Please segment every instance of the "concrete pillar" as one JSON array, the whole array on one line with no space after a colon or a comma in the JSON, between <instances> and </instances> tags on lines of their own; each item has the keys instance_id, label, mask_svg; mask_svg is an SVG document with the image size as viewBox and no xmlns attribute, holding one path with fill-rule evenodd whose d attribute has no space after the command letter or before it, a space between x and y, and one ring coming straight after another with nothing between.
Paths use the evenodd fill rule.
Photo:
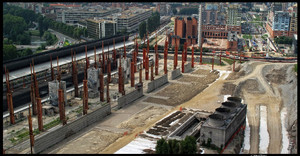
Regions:
<instances>
[{"instance_id":1,"label":"concrete pillar","mask_svg":"<svg viewBox=\"0 0 300 156\"><path fill-rule=\"evenodd\" d=\"M146 54L146 50L147 49L143 48L143 68L145 68L145 64Z\"/></svg>"},{"instance_id":2,"label":"concrete pillar","mask_svg":"<svg viewBox=\"0 0 300 156\"><path fill-rule=\"evenodd\" d=\"M212 70L214 70L214 54L213 52L212 61Z\"/></svg>"},{"instance_id":3,"label":"concrete pillar","mask_svg":"<svg viewBox=\"0 0 300 156\"><path fill-rule=\"evenodd\" d=\"M52 55L50 55L51 69L51 81L53 81L55 79L54 74L54 70L52 64Z\"/></svg>"},{"instance_id":4,"label":"concrete pillar","mask_svg":"<svg viewBox=\"0 0 300 156\"><path fill-rule=\"evenodd\" d=\"M221 50L219 54L220 58L220 67L221 65L221 59L222 53Z\"/></svg>"},{"instance_id":5,"label":"concrete pillar","mask_svg":"<svg viewBox=\"0 0 300 156\"><path fill-rule=\"evenodd\" d=\"M107 82L110 83L111 81L111 61L112 60L108 59L108 68L107 66L108 70L107 76L108 74L107 78Z\"/></svg>"},{"instance_id":6,"label":"concrete pillar","mask_svg":"<svg viewBox=\"0 0 300 156\"><path fill-rule=\"evenodd\" d=\"M106 94L107 98L105 99L107 99L107 103L111 102L110 101L109 88L109 83L107 81L107 93Z\"/></svg>"},{"instance_id":7,"label":"concrete pillar","mask_svg":"<svg viewBox=\"0 0 300 156\"><path fill-rule=\"evenodd\" d=\"M54 106L58 106L58 96L59 84L60 84L62 91L63 89L64 95L64 102L67 103L66 88L66 83L65 81L61 81L60 83L56 80L49 82L48 83L49 94L50 104Z\"/></svg>"},{"instance_id":8,"label":"concrete pillar","mask_svg":"<svg viewBox=\"0 0 300 156\"><path fill-rule=\"evenodd\" d=\"M87 83L88 87L88 97L91 98L95 98L99 96L99 92L98 89L100 85L99 78L99 73L100 69L97 69L93 67L91 68L89 68L87 72L89 73L87 73L88 77L87 75L88 85Z\"/></svg>"}]
</instances>

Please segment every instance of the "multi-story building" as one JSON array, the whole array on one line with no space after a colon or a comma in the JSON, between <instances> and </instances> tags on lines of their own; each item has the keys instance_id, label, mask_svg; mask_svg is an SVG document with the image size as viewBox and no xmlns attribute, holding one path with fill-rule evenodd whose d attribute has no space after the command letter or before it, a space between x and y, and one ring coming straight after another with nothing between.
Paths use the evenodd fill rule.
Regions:
<instances>
[{"instance_id":1,"label":"multi-story building","mask_svg":"<svg viewBox=\"0 0 300 156\"><path fill-rule=\"evenodd\" d=\"M113 14L113 13L117 13L121 10L120 9L102 10L93 11L77 10L71 9L73 10L62 10L62 11L57 13L57 21L64 23L70 24L73 25L77 24L79 20L92 18L96 17L97 18L102 17Z\"/></svg>"},{"instance_id":2,"label":"multi-story building","mask_svg":"<svg viewBox=\"0 0 300 156\"><path fill-rule=\"evenodd\" d=\"M289 32L289 36L291 37L295 34L297 34L297 4L294 5L288 8L288 10L290 17L290 21Z\"/></svg>"},{"instance_id":3,"label":"multi-story building","mask_svg":"<svg viewBox=\"0 0 300 156\"><path fill-rule=\"evenodd\" d=\"M116 22L102 19L97 20L95 19L87 19L86 21L88 33L90 38L91 37L96 39L100 39L106 37L112 36L116 34L117 32L117 24Z\"/></svg>"},{"instance_id":4,"label":"multi-story building","mask_svg":"<svg viewBox=\"0 0 300 156\"><path fill-rule=\"evenodd\" d=\"M266 26L267 31L270 33L271 38L274 38L276 36L289 36L289 32L290 16L288 12L280 11L276 11L272 12L272 10L269 14L269 17Z\"/></svg>"},{"instance_id":5,"label":"multi-story building","mask_svg":"<svg viewBox=\"0 0 300 156\"><path fill-rule=\"evenodd\" d=\"M227 25L229 25L240 26L241 24L241 19L238 7L238 5L229 5L229 7L227 9L227 20L226 18Z\"/></svg>"},{"instance_id":6,"label":"multi-story building","mask_svg":"<svg viewBox=\"0 0 300 156\"><path fill-rule=\"evenodd\" d=\"M115 19L117 22L119 31L126 30L126 32L130 32L138 30L139 24L144 21L147 21L148 18L151 17L152 13L152 9L141 9L134 7L124 11L120 14L114 15L117 16Z\"/></svg>"}]
</instances>

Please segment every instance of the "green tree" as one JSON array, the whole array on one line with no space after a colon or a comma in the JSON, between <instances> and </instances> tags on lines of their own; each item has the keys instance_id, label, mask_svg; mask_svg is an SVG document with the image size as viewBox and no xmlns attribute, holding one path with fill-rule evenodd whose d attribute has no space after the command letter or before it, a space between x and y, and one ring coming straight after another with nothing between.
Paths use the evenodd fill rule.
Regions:
<instances>
[{"instance_id":1,"label":"green tree","mask_svg":"<svg viewBox=\"0 0 300 156\"><path fill-rule=\"evenodd\" d=\"M13 45L11 45L3 44L3 61L4 61L12 59L17 58L18 55L16 47Z\"/></svg>"},{"instance_id":2,"label":"green tree","mask_svg":"<svg viewBox=\"0 0 300 156\"><path fill-rule=\"evenodd\" d=\"M27 29L27 25L24 19L24 18L16 16L10 15L12 14L5 14L3 17L3 31L4 35L8 35L8 38L14 40L12 41L16 41L17 39L17 35L22 34L23 34L26 29Z\"/></svg>"},{"instance_id":3,"label":"green tree","mask_svg":"<svg viewBox=\"0 0 300 156\"><path fill-rule=\"evenodd\" d=\"M173 8L172 11L175 16L177 13L177 9L175 8Z\"/></svg>"},{"instance_id":4,"label":"green tree","mask_svg":"<svg viewBox=\"0 0 300 156\"><path fill-rule=\"evenodd\" d=\"M40 15L38 18L38 23L39 27L40 37L42 37L44 32L43 19L42 15L41 17Z\"/></svg>"},{"instance_id":5,"label":"green tree","mask_svg":"<svg viewBox=\"0 0 300 156\"><path fill-rule=\"evenodd\" d=\"M139 26L139 35L141 39L145 36L143 35L146 35L146 23L144 20Z\"/></svg>"}]
</instances>

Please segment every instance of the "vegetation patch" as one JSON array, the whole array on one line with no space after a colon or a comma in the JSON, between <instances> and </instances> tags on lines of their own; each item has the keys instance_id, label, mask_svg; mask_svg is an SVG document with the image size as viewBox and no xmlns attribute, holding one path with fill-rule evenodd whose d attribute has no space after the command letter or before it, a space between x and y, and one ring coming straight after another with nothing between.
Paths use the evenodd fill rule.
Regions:
<instances>
[{"instance_id":1,"label":"vegetation patch","mask_svg":"<svg viewBox=\"0 0 300 156\"><path fill-rule=\"evenodd\" d=\"M191 136L185 136L187 137L183 140L179 141L175 139L166 140L163 138L157 140L157 144L155 148L156 149L155 153L158 154L196 154L197 150L196 140L195 137Z\"/></svg>"}]
</instances>

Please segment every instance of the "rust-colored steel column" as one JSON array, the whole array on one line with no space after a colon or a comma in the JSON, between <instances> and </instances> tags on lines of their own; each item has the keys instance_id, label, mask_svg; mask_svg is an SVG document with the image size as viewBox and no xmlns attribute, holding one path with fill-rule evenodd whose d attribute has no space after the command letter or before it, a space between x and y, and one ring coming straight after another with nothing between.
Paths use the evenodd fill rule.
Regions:
<instances>
[{"instance_id":1,"label":"rust-colored steel column","mask_svg":"<svg viewBox=\"0 0 300 156\"><path fill-rule=\"evenodd\" d=\"M145 63L146 61L145 68L145 80L149 80L149 59L147 54L146 57Z\"/></svg>"},{"instance_id":2,"label":"rust-colored steel column","mask_svg":"<svg viewBox=\"0 0 300 156\"><path fill-rule=\"evenodd\" d=\"M191 60L192 62L191 67L194 68L194 46L192 46L192 56Z\"/></svg>"},{"instance_id":3,"label":"rust-colored steel column","mask_svg":"<svg viewBox=\"0 0 300 156\"><path fill-rule=\"evenodd\" d=\"M108 67L108 71L107 76L108 74L107 78L107 82L110 83L111 81L111 62L109 58L108 60L108 64L107 69Z\"/></svg>"},{"instance_id":4,"label":"rust-colored steel column","mask_svg":"<svg viewBox=\"0 0 300 156\"><path fill-rule=\"evenodd\" d=\"M177 67L178 61L178 49L177 42L175 46L174 60L174 71Z\"/></svg>"},{"instance_id":5,"label":"rust-colored steel column","mask_svg":"<svg viewBox=\"0 0 300 156\"><path fill-rule=\"evenodd\" d=\"M7 93L6 95L7 99L8 108L10 115L10 122L11 124L15 124L14 113L13 105L12 98L12 94L11 93Z\"/></svg>"},{"instance_id":6,"label":"rust-colored steel column","mask_svg":"<svg viewBox=\"0 0 300 156\"><path fill-rule=\"evenodd\" d=\"M154 79L153 68L153 63L151 63L151 81L155 80Z\"/></svg>"},{"instance_id":7,"label":"rust-colored steel column","mask_svg":"<svg viewBox=\"0 0 300 156\"><path fill-rule=\"evenodd\" d=\"M214 55L215 51L213 51L212 60L212 70L214 70Z\"/></svg>"},{"instance_id":8,"label":"rust-colored steel column","mask_svg":"<svg viewBox=\"0 0 300 156\"><path fill-rule=\"evenodd\" d=\"M139 71L139 83L143 84L142 83L142 72L143 66L144 65L140 64Z\"/></svg>"},{"instance_id":9,"label":"rust-colored steel column","mask_svg":"<svg viewBox=\"0 0 300 156\"><path fill-rule=\"evenodd\" d=\"M103 102L104 100L104 76L102 71L101 69L99 74L100 88L100 101Z\"/></svg>"},{"instance_id":10,"label":"rust-colored steel column","mask_svg":"<svg viewBox=\"0 0 300 156\"><path fill-rule=\"evenodd\" d=\"M155 46L155 75L158 75L158 70L159 64L158 66L159 62L159 58L157 48L157 43Z\"/></svg>"},{"instance_id":11,"label":"rust-colored steel column","mask_svg":"<svg viewBox=\"0 0 300 156\"><path fill-rule=\"evenodd\" d=\"M185 55L184 54L184 50L183 48L182 55L182 73L184 73L184 61L185 63L184 59L185 61L184 57Z\"/></svg>"},{"instance_id":12,"label":"rust-colored steel column","mask_svg":"<svg viewBox=\"0 0 300 156\"><path fill-rule=\"evenodd\" d=\"M33 154L34 139L33 130L32 125L32 121L31 112L30 103L29 105L29 115L27 116L28 120L29 128L30 144L31 154Z\"/></svg>"},{"instance_id":13,"label":"rust-colored steel column","mask_svg":"<svg viewBox=\"0 0 300 156\"><path fill-rule=\"evenodd\" d=\"M135 82L134 81L134 61L132 61L131 64L131 70L130 73L131 71L130 77L131 75L131 87L134 87Z\"/></svg>"},{"instance_id":14,"label":"rust-colored steel column","mask_svg":"<svg viewBox=\"0 0 300 156\"><path fill-rule=\"evenodd\" d=\"M34 82L33 73L32 69L32 65L30 63L31 77L31 88L30 93L31 97L30 95L31 99L32 107L33 115L36 115L37 114L36 103L35 105L36 101L35 91Z\"/></svg>"},{"instance_id":15,"label":"rust-colored steel column","mask_svg":"<svg viewBox=\"0 0 300 156\"><path fill-rule=\"evenodd\" d=\"M126 52L125 39L125 35L124 38L124 53L123 57L126 58Z\"/></svg>"},{"instance_id":16,"label":"rust-colored steel column","mask_svg":"<svg viewBox=\"0 0 300 156\"><path fill-rule=\"evenodd\" d=\"M58 96L59 104L60 119L60 122L61 120L64 126L67 122L65 115L65 108L64 104L65 106L64 97L64 93L62 89L59 89L58 92L59 98Z\"/></svg>"},{"instance_id":17,"label":"rust-colored steel column","mask_svg":"<svg viewBox=\"0 0 300 156\"><path fill-rule=\"evenodd\" d=\"M164 74L167 74L167 51L165 48L164 53Z\"/></svg>"},{"instance_id":18,"label":"rust-colored steel column","mask_svg":"<svg viewBox=\"0 0 300 156\"><path fill-rule=\"evenodd\" d=\"M83 87L84 91L83 96L83 115L87 114L88 104L88 91L87 80L85 80L87 79L83 80Z\"/></svg>"},{"instance_id":19,"label":"rust-colored steel column","mask_svg":"<svg viewBox=\"0 0 300 156\"><path fill-rule=\"evenodd\" d=\"M38 117L38 127L39 131L43 131L43 126L42 113L42 109L41 98L37 98L36 101L37 99L37 103Z\"/></svg>"},{"instance_id":20,"label":"rust-colored steel column","mask_svg":"<svg viewBox=\"0 0 300 156\"><path fill-rule=\"evenodd\" d=\"M186 63L187 59L187 42L185 42L184 45L185 51L184 55L186 56L184 58L186 59L184 60Z\"/></svg>"},{"instance_id":21,"label":"rust-colored steel column","mask_svg":"<svg viewBox=\"0 0 300 156\"><path fill-rule=\"evenodd\" d=\"M147 49L143 48L143 68L145 68L145 64L146 54L146 50Z\"/></svg>"},{"instance_id":22,"label":"rust-colored steel column","mask_svg":"<svg viewBox=\"0 0 300 156\"><path fill-rule=\"evenodd\" d=\"M52 64L52 55L50 55L51 69L51 81L53 81L55 79L54 74L54 70Z\"/></svg>"}]
</instances>

